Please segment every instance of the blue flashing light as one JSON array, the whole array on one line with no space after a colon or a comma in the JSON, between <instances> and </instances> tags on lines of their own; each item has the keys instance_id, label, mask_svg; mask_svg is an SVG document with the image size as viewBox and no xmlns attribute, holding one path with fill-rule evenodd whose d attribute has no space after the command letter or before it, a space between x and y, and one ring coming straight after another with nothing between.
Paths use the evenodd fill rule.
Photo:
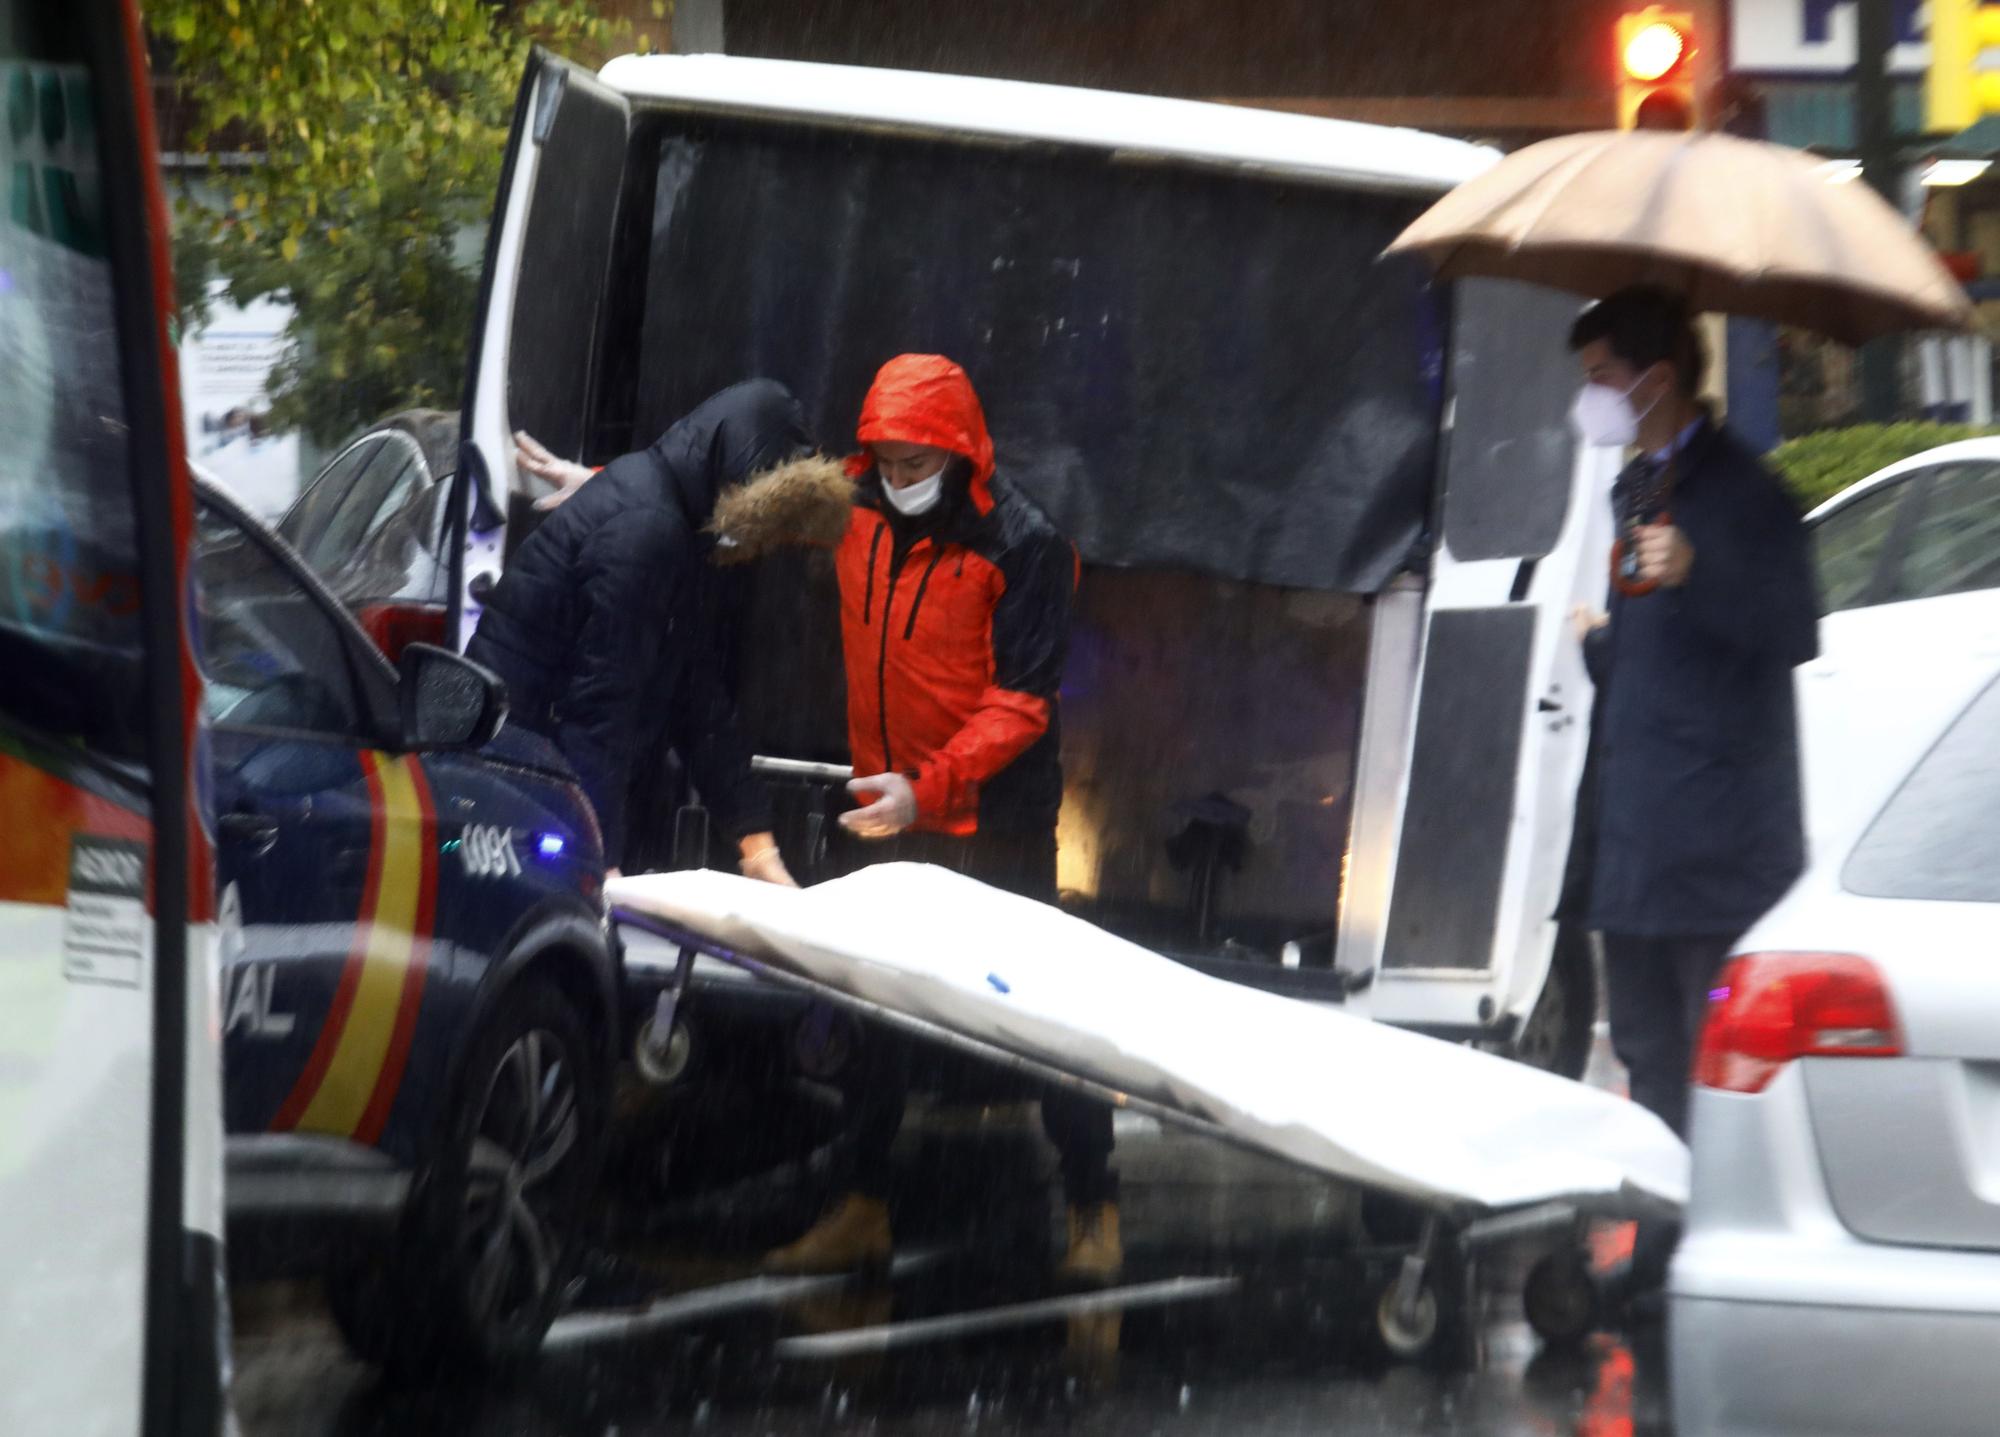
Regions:
<instances>
[{"instance_id":1,"label":"blue flashing light","mask_svg":"<svg viewBox=\"0 0 2000 1437\"><path fill-rule=\"evenodd\" d=\"M561 835L550 833L544 833L537 838L537 852L544 858L558 858L564 851L567 844Z\"/></svg>"}]
</instances>

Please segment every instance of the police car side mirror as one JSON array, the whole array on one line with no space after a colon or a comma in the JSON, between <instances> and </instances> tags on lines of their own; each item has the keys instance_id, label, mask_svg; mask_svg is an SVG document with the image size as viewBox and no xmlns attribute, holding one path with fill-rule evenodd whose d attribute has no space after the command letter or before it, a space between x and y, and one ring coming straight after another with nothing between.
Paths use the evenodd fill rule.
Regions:
<instances>
[{"instance_id":1,"label":"police car side mirror","mask_svg":"<svg viewBox=\"0 0 2000 1437\"><path fill-rule=\"evenodd\" d=\"M399 658L399 706L402 744L406 750L471 749L481 747L498 733L506 715L507 699L503 682L490 671L451 650L424 643L410 643Z\"/></svg>"}]
</instances>

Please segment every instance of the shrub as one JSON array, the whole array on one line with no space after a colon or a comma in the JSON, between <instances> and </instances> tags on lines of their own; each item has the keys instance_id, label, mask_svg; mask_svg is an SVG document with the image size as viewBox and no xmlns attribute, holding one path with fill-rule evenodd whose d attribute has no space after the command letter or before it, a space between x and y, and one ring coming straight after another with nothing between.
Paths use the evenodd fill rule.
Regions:
<instances>
[{"instance_id":1,"label":"shrub","mask_svg":"<svg viewBox=\"0 0 2000 1437\"><path fill-rule=\"evenodd\" d=\"M522 74L532 45L599 51L616 46L636 21L606 19L594 0L142 0L141 7L188 100L188 144L209 154L208 180L227 200L217 208L198 203L190 192L179 210L179 263L187 277L181 297L197 313L212 269L237 305L271 294L290 303L289 352L268 377L272 423L328 445L379 414L407 407L457 406L475 313L483 228L492 210Z\"/></svg>"},{"instance_id":2,"label":"shrub","mask_svg":"<svg viewBox=\"0 0 2000 1437\"><path fill-rule=\"evenodd\" d=\"M1784 442L1769 454L1768 461L1804 508L1811 509L1853 483L1889 465L1940 445L2000 431L1972 425L1910 421L1887 424L1861 424L1819 431Z\"/></svg>"}]
</instances>

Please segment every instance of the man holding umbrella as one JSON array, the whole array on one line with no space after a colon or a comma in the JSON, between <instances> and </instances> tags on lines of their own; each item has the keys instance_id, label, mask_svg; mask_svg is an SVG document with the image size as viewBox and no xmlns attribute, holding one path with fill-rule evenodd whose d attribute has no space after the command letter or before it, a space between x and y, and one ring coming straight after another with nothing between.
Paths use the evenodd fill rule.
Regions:
<instances>
[{"instance_id":1,"label":"man holding umbrella","mask_svg":"<svg viewBox=\"0 0 2000 1437\"><path fill-rule=\"evenodd\" d=\"M1817 653L1816 597L1799 514L1761 462L1696 402L1704 360L1689 314L1709 311L1804 327L1854 346L1897 331L1970 328L1973 305L1920 234L1867 186L1827 184L1822 161L1797 150L1716 133L1609 132L1566 135L1517 150L1438 200L1388 248L1425 255L1443 280L1484 275L1606 296L1577 320L1569 340L1586 378L1573 415L1587 441L1640 451L1613 488L1619 534L1608 615L1578 614L1578 630L1598 692L1561 913L1604 934L1612 1037L1637 1099L1685 1135L1689 1059L1718 962L1804 867L1793 667ZM1612 1318L1636 1315L1630 1300L1663 1286L1675 1232L1642 1226L1632 1263L1603 1293Z\"/></svg>"},{"instance_id":2,"label":"man holding umbrella","mask_svg":"<svg viewBox=\"0 0 2000 1437\"><path fill-rule=\"evenodd\" d=\"M1577 611L1577 629L1597 695L1561 912L1603 934L1612 1042L1629 1073L1631 1095L1685 1138L1689 1064L1715 974L1741 934L1786 891L1805 866L1793 669L1817 654L1817 602L1805 531L1796 508L1763 463L1699 404L1703 351L1683 300L1664 290L1634 286L1587 308L1569 335L1586 380L1572 413L1585 442L1639 450L1612 487L1617 531L1608 614ZM1659 1293L1677 1236L1671 1224L1642 1224L1630 1266L1606 1283L1611 1317L1636 1315L1632 1302Z\"/></svg>"}]
</instances>

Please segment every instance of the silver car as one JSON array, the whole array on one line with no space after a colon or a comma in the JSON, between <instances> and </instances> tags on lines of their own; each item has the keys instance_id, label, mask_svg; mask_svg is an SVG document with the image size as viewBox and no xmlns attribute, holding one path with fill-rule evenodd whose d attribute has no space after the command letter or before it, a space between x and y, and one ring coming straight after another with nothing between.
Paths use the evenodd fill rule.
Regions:
<instances>
[{"instance_id":1,"label":"silver car","mask_svg":"<svg viewBox=\"0 0 2000 1437\"><path fill-rule=\"evenodd\" d=\"M1668 1288L1674 1421L1682 1437L1990 1434L2000 1429L2000 677L2000 596L1991 591L1858 609L1826 619L1826 657L1800 671L1812 867L1792 893L1752 932L1718 980L1697 1058L1692 1118L1693 1196Z\"/></svg>"}]
</instances>

